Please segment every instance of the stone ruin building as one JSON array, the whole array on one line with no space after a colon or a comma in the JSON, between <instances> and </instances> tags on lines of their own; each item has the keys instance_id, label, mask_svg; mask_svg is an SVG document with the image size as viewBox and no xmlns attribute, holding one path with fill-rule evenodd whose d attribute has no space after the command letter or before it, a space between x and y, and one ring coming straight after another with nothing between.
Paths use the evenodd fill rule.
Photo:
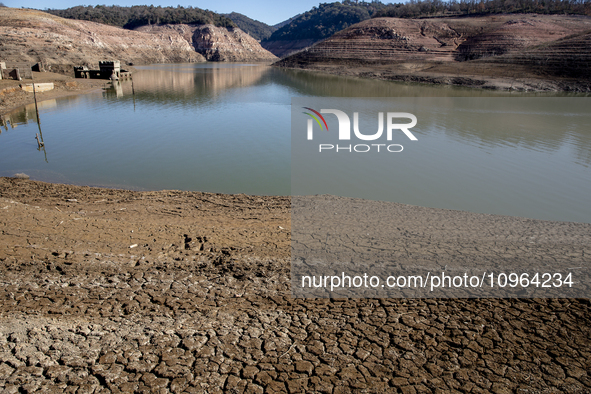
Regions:
<instances>
[{"instance_id":1,"label":"stone ruin building","mask_svg":"<svg viewBox=\"0 0 591 394\"><path fill-rule=\"evenodd\" d=\"M86 66L82 66L74 67L75 77L78 78L105 79L115 80L124 79L130 77L131 72L121 69L120 61L116 60L117 61L99 61L99 70L91 70Z\"/></svg>"}]
</instances>

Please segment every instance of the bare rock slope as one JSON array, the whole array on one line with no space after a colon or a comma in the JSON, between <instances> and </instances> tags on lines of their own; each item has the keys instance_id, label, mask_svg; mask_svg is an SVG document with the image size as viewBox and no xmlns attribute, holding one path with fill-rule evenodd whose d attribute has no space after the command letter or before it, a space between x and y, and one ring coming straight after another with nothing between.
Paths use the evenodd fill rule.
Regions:
<instances>
[{"instance_id":1,"label":"bare rock slope","mask_svg":"<svg viewBox=\"0 0 591 394\"><path fill-rule=\"evenodd\" d=\"M161 35L147 34L92 22L65 19L35 10L0 8L0 57L7 62L36 62L42 60L48 65L95 64L100 60L116 58L126 63L179 62L197 62L205 60L203 56L195 52L192 46L178 34Z\"/></svg>"},{"instance_id":2,"label":"bare rock slope","mask_svg":"<svg viewBox=\"0 0 591 394\"><path fill-rule=\"evenodd\" d=\"M238 28L227 28L217 27L211 24L203 25L184 25L158 25L143 26L137 29L138 31L164 35L178 33L199 53L203 55L207 60L214 61L262 61L277 60L276 56L261 47L257 40L256 40Z\"/></svg>"},{"instance_id":3,"label":"bare rock slope","mask_svg":"<svg viewBox=\"0 0 591 394\"><path fill-rule=\"evenodd\" d=\"M185 25L167 26L160 26L142 31L134 31L92 22L64 19L41 11L24 9L0 8L0 60L8 62L25 62L34 63L42 60L51 70L71 70L71 65L84 64L96 65L100 59L118 59L125 63L143 64L177 62L202 62L206 60L235 61L255 61L275 59L273 55L261 48L256 41L238 29L232 31L207 25L198 27ZM194 32L214 30L215 35L194 40ZM204 51L205 56L198 52L196 42L202 47L206 47L208 38L213 41L209 44L215 54ZM220 55L215 57L216 50Z\"/></svg>"},{"instance_id":4,"label":"bare rock slope","mask_svg":"<svg viewBox=\"0 0 591 394\"><path fill-rule=\"evenodd\" d=\"M520 78L574 78L591 79L591 70L588 66L591 59L591 18L582 16L557 16L526 14L477 17L421 19L377 18L358 23L303 51L283 59L278 65L289 67L320 69L338 69L371 66L377 77L433 82L445 77L468 77L474 79L491 77ZM476 83L487 83L482 80Z\"/></svg>"}]
</instances>

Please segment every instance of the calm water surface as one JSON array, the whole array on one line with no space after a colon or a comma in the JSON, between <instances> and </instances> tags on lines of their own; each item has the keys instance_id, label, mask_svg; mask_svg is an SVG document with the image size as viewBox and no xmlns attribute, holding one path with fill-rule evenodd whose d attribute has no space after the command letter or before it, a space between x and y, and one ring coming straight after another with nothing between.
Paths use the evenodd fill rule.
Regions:
<instances>
[{"instance_id":1,"label":"calm water surface","mask_svg":"<svg viewBox=\"0 0 591 394\"><path fill-rule=\"evenodd\" d=\"M395 83L321 75L302 71L282 70L260 65L207 63L145 66L134 74L134 82L125 81L114 88L86 95L74 96L40 103L41 128L46 149L38 150L34 135L39 132L33 105L13 112L3 119L0 137L0 177L23 172L38 180L66 183L146 190L172 189L269 195L290 195L291 97L471 97L504 96L509 94L489 91ZM554 220L591 222L591 127L562 128L553 133L536 134L528 130L507 131L475 127L479 119L467 113L461 127L453 130L435 128L421 136L422 150L395 175L396 183L389 186L369 176L359 196L426 206ZM338 188L312 183L309 192L339 194Z\"/></svg>"}]
</instances>

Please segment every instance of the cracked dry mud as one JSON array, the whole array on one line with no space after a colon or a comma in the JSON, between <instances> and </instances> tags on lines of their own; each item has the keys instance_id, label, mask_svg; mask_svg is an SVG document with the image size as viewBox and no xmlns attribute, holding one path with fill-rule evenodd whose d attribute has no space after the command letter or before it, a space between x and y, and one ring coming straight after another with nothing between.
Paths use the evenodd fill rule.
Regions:
<instances>
[{"instance_id":1,"label":"cracked dry mud","mask_svg":"<svg viewBox=\"0 0 591 394\"><path fill-rule=\"evenodd\" d=\"M229 392L311 392L334 393L357 392L438 393L587 393L591 391L591 305L587 299L293 299L289 286L290 198L166 191L136 192L50 184L0 177L0 393L29 392L116 393L123 392L198 393Z\"/></svg>"}]
</instances>

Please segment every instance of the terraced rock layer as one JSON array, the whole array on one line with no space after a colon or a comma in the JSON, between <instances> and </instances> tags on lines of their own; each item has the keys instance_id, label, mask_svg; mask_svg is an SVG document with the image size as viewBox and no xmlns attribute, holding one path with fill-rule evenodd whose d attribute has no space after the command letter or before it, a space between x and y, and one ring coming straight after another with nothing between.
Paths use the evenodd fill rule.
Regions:
<instances>
[{"instance_id":1,"label":"terraced rock layer","mask_svg":"<svg viewBox=\"0 0 591 394\"><path fill-rule=\"evenodd\" d=\"M591 18L582 16L527 15L500 15L480 17L417 19L380 18L368 20L352 26L305 50L281 60L277 65L287 67L330 70L332 65L347 69L365 67L383 74L384 79L404 79L437 82L438 78L465 77L480 81L474 84L484 85L492 78L510 78L514 80L521 78L555 79L574 78L591 80L591 69L588 65L591 58Z\"/></svg>"},{"instance_id":2,"label":"terraced rock layer","mask_svg":"<svg viewBox=\"0 0 591 394\"><path fill-rule=\"evenodd\" d=\"M167 191L139 192L82 187L0 178L0 389L5 392L164 393L244 392L249 393L342 393L588 393L591 389L591 305L587 299L482 300L426 299L292 299L289 275L290 203L288 198ZM430 217L413 216L415 226L400 243L417 244L416 228L423 222L424 241L434 246L429 236ZM583 241L589 238L588 226L572 224L571 236L579 231ZM540 225L552 231L552 222L535 222ZM518 234L508 227L506 234Z\"/></svg>"}]
</instances>

